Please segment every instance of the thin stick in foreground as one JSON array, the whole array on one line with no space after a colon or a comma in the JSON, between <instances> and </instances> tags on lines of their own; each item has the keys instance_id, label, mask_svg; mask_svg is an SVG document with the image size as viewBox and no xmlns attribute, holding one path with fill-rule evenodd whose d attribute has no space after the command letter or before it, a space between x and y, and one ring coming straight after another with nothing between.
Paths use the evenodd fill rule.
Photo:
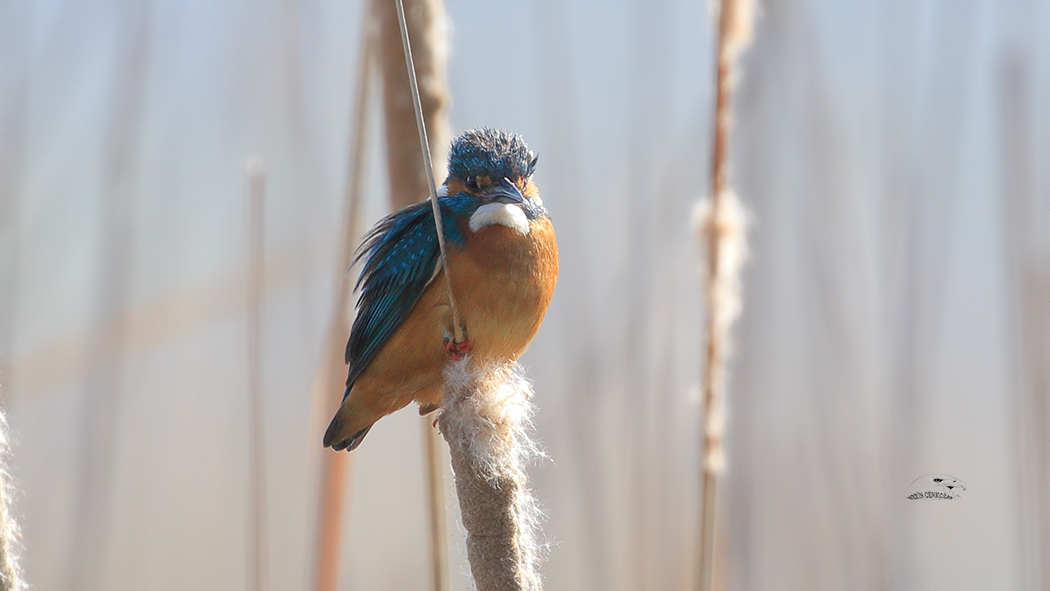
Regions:
<instances>
[{"instance_id":1,"label":"thin stick in foreground","mask_svg":"<svg viewBox=\"0 0 1050 591\"><path fill-rule=\"evenodd\" d=\"M404 9L403 0L395 0L410 85L424 166L429 187L429 196L436 228L440 254L439 267L443 273L453 324L455 343L463 343L467 340L466 331L460 320L461 319L452 288L452 280L447 261L447 247L445 241L441 211L438 200L437 191L423 111Z\"/></svg>"}]
</instances>

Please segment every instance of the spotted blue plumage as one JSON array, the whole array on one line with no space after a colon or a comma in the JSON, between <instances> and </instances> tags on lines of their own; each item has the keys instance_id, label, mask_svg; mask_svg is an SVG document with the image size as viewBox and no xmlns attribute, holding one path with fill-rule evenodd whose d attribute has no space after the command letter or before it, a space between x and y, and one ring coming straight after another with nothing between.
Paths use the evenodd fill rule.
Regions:
<instances>
[{"instance_id":1,"label":"spotted blue plumage","mask_svg":"<svg viewBox=\"0 0 1050 591\"><path fill-rule=\"evenodd\" d=\"M365 259L364 265L356 286L361 292L357 306L358 310L346 348L345 359L349 369L344 399L357 379L394 332L408 316L433 276L439 255L439 250L431 203L427 200L391 214L379 222L369 233L358 250L355 260ZM470 216L479 205L476 199L463 193L440 199L445 240L451 246L463 246L467 240L455 222L457 217Z\"/></svg>"}]
</instances>

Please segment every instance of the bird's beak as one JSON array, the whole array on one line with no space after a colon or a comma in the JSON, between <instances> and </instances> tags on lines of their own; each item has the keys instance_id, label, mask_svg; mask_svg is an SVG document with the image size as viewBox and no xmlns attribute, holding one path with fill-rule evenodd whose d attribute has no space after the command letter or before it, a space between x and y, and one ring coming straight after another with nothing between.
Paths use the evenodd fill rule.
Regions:
<instances>
[{"instance_id":1,"label":"bird's beak","mask_svg":"<svg viewBox=\"0 0 1050 591\"><path fill-rule=\"evenodd\" d=\"M498 184L482 191L481 194L486 200L494 202L520 204L524 203L524 197L518 188L508 178L504 177L502 181Z\"/></svg>"}]
</instances>

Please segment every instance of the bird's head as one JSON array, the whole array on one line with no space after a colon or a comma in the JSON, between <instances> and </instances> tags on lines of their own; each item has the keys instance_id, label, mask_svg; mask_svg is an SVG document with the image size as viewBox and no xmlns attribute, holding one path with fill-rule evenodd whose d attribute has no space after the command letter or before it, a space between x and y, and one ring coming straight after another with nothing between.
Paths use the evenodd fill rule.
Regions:
<instances>
[{"instance_id":1,"label":"bird's head","mask_svg":"<svg viewBox=\"0 0 1050 591\"><path fill-rule=\"evenodd\" d=\"M943 474L933 474L926 477L928 482L933 486L943 488L951 492L957 492L957 490L966 490L965 483L951 476Z\"/></svg>"},{"instance_id":2,"label":"bird's head","mask_svg":"<svg viewBox=\"0 0 1050 591\"><path fill-rule=\"evenodd\" d=\"M488 225L498 224L510 227L525 235L529 231L528 221L547 215L532 177L538 159L520 136L503 130L482 128L465 132L454 141L450 150L448 166L449 174L443 188L446 195L463 197L469 204L471 229L475 232Z\"/></svg>"}]
</instances>

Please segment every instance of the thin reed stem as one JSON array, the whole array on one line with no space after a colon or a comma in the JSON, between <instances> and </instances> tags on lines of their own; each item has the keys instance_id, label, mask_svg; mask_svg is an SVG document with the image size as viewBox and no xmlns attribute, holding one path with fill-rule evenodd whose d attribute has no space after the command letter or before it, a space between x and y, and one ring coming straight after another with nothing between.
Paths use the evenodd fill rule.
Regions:
<instances>
[{"instance_id":1,"label":"thin reed stem","mask_svg":"<svg viewBox=\"0 0 1050 591\"><path fill-rule=\"evenodd\" d=\"M449 553L444 488L444 474L445 458L441 448L441 434L433 427L431 416L422 416L422 423L424 444L430 525L432 588L436 591L452 591L448 562Z\"/></svg>"},{"instance_id":2,"label":"thin reed stem","mask_svg":"<svg viewBox=\"0 0 1050 591\"><path fill-rule=\"evenodd\" d=\"M1021 566L1025 589L1047 589L1050 583L1050 487L1050 336L1050 242L1047 235L1046 200L1040 193L1040 152L1031 121L1038 116L1031 54L1020 49L1005 55L1001 83L1003 164L1008 216L1004 234L1008 236L1013 298L1016 309L1013 325L1018 374L1014 406L1014 422L1016 426L1017 474L1021 543Z\"/></svg>"},{"instance_id":3,"label":"thin reed stem","mask_svg":"<svg viewBox=\"0 0 1050 591\"><path fill-rule=\"evenodd\" d=\"M392 208L397 209L416 202L422 195L429 194L439 242L441 268L451 308L454 340L461 343L467 339L466 329L462 324L452 289L450 275L445 256L446 251L440 207L437 199L433 152L441 153L449 139L446 104L448 94L444 61L446 37L444 8L440 0L411 0L407 10L402 0L396 0L392 11L389 2L379 3L381 28L387 142ZM451 587L448 569L448 548L443 478L445 461L435 431L428 424L430 419L424 418L424 445L431 548L432 583L434 591L448 591ZM408 98L411 98L412 116L407 111ZM409 123L413 118L416 124L413 131Z\"/></svg>"},{"instance_id":4,"label":"thin reed stem","mask_svg":"<svg viewBox=\"0 0 1050 591\"><path fill-rule=\"evenodd\" d=\"M253 157L247 165L248 190L249 252L250 260L248 282L248 356L249 440L250 468L250 536L251 552L250 557L249 588L258 591L268 590L267 563L267 527L266 482L261 369L261 332L264 283L264 229L265 173L261 161Z\"/></svg>"},{"instance_id":5,"label":"thin reed stem","mask_svg":"<svg viewBox=\"0 0 1050 591\"><path fill-rule=\"evenodd\" d=\"M350 162L344 199L346 211L341 232L339 256L341 262L336 280L336 288L324 351L326 356L318 382L323 400L324 416L330 417L341 402L346 373L343 351L350 324L348 312L352 293L350 280L346 270L352 266L354 247L361 234L361 196L364 177L364 157L366 153L367 126L374 73L375 12L373 2L366 4L358 71L357 89L351 133ZM321 469L321 498L319 503L314 588L318 591L335 591L338 583L339 569L339 554L347 481L353 467L352 455L323 450Z\"/></svg>"},{"instance_id":6,"label":"thin reed stem","mask_svg":"<svg viewBox=\"0 0 1050 591\"><path fill-rule=\"evenodd\" d=\"M458 343L466 342L466 332L461 322L452 286L451 275L447 262L447 249L443 229L442 217L437 192L423 110L404 9L403 0L395 0L404 53L420 144L435 224L440 254L439 261L446 288L452 318L454 339Z\"/></svg>"}]
</instances>

